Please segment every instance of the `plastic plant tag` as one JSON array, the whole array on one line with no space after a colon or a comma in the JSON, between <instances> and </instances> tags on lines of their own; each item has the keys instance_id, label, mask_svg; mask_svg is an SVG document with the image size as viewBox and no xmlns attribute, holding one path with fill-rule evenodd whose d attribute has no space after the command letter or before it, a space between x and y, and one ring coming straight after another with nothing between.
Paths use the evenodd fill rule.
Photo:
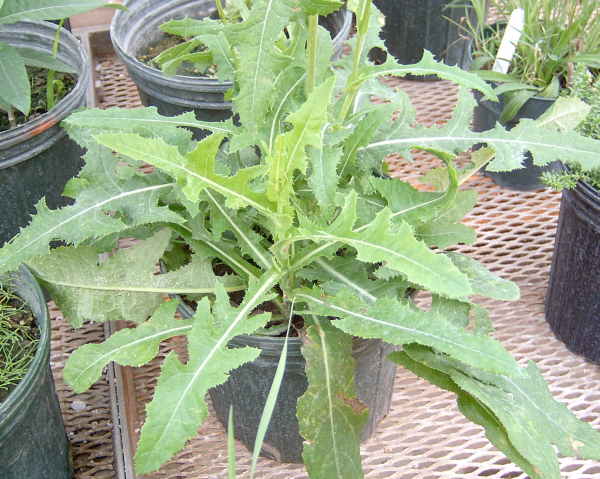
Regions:
<instances>
[{"instance_id":1,"label":"plastic plant tag","mask_svg":"<svg viewBox=\"0 0 600 479\"><path fill-rule=\"evenodd\" d=\"M500 72L506 74L507 72L513 57L523 29L524 21L524 9L518 8L512 12L506 29L496 56L496 59L493 65L492 71Z\"/></svg>"}]
</instances>

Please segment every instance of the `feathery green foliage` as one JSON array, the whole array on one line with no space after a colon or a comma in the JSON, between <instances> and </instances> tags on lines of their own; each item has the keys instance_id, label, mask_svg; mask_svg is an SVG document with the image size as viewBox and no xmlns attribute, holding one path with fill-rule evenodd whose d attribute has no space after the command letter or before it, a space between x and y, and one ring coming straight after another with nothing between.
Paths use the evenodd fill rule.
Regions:
<instances>
[{"instance_id":1,"label":"feathery green foliage","mask_svg":"<svg viewBox=\"0 0 600 479\"><path fill-rule=\"evenodd\" d=\"M590 71L583 65L578 65L575 69L573 85L564 96L578 102L580 106L586 113L585 118L575 128L581 135L599 140L600 136L600 77L593 78ZM579 181L583 181L600 192L600 166L587 171L582 168L577 156L572 156L568 162L569 170L561 172L544 172L542 176L542 182L547 186L555 190L570 189L575 187Z\"/></svg>"}]
</instances>

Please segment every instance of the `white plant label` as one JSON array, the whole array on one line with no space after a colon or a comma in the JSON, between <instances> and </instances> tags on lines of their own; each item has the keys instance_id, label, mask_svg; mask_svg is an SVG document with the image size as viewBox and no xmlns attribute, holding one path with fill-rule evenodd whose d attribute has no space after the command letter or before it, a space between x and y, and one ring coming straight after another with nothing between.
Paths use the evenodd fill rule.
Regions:
<instances>
[{"instance_id":1,"label":"white plant label","mask_svg":"<svg viewBox=\"0 0 600 479\"><path fill-rule=\"evenodd\" d=\"M524 21L524 9L518 8L512 12L506 29L503 37L493 66L492 71L500 72L506 74L510 65L511 61L513 57L523 29Z\"/></svg>"}]
</instances>

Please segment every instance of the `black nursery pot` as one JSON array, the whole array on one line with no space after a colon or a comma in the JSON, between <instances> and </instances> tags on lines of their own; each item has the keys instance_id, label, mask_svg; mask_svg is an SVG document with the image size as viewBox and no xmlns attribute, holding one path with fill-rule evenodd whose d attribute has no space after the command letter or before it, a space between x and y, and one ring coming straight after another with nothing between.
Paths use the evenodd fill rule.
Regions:
<instances>
[{"instance_id":1,"label":"black nursery pot","mask_svg":"<svg viewBox=\"0 0 600 479\"><path fill-rule=\"evenodd\" d=\"M178 75L170 77L163 76L162 72L137 60L137 56L148 52L149 47L158 43L168 35L158 27L169 20L188 17L200 20L207 17L215 18L217 12L215 0L127 0L123 3L129 11L117 10L110 27L112 41L116 52L125 65L130 76L137 86L143 106L155 106L161 115L174 116L193 110L197 119L203 121L220 121L230 118L232 114L231 102L226 102L224 96L227 90L232 89L232 83L228 81L220 82L216 79ZM343 40L347 39L351 28L352 13L344 9L327 17L327 24L334 37L334 48L338 58L343 47ZM204 136L199 133L198 138Z\"/></svg>"},{"instance_id":2,"label":"black nursery pot","mask_svg":"<svg viewBox=\"0 0 600 479\"><path fill-rule=\"evenodd\" d=\"M86 94L90 76L89 63L87 56L80 42L66 30L62 28L59 38L58 58L73 68L77 73L78 80L72 91L57 103L51 111L23 125L0 133L0 204L3 208L0 223L0 246L13 237L30 222L36 204L42 197L46 197L46 204L52 209L68 204L71 200L61 195L66 182L77 174L83 165L83 150L73 141L69 139L60 122L74 110L85 105ZM18 48L31 48L51 54L57 26L48 22L19 22L13 24L3 25L0 31L0 40Z\"/></svg>"},{"instance_id":3,"label":"black nursery pot","mask_svg":"<svg viewBox=\"0 0 600 479\"><path fill-rule=\"evenodd\" d=\"M549 283L545 306L546 318L557 339L562 340L569 349L596 364L600 364L600 193L588 184L580 181L575 188L563 190Z\"/></svg>"},{"instance_id":4,"label":"black nursery pot","mask_svg":"<svg viewBox=\"0 0 600 479\"><path fill-rule=\"evenodd\" d=\"M209 391L215 411L220 422L227 429L230 406L233 405L234 434L252 452L262 413L277 367L284 342L284 338L274 338L259 336L237 336L227 346L240 348L247 346L262 349L259 358L232 371L229 378L225 383ZM301 353L301 342L296 337L288 340L288 355L284 377L270 424L264 439L261 455L280 462L302 463L303 439L300 434L296 411L297 399L307 391L308 383L305 372L306 362ZM377 339L358 339L354 340L352 354L355 360L355 388L357 397L369 407L369 418L361 434L361 441L367 440L373 433L381 419L389 412L396 370L396 365L386 359L386 355L394 350L394 346Z\"/></svg>"},{"instance_id":5,"label":"black nursery pot","mask_svg":"<svg viewBox=\"0 0 600 479\"><path fill-rule=\"evenodd\" d=\"M457 25L464 14L464 9L455 8L445 8L453 0L374 0L374 4L385 16L385 25L382 32L382 37L389 52L402 64L413 64L421 60L424 50L430 51L436 59L448 65L460 65L464 63L468 42L460 39ZM385 53L379 49L374 49L370 54L371 58L380 62L385 61ZM438 79L434 74L426 76L409 76L415 80L427 80Z\"/></svg>"},{"instance_id":6,"label":"black nursery pot","mask_svg":"<svg viewBox=\"0 0 600 479\"><path fill-rule=\"evenodd\" d=\"M17 293L32 308L40 333L40 341L36 353L24 378L0 406L0 478L5 479L71 479L73 475L69 453L69 445L54 384L50 363L50 343L51 331L50 318L45 299L36 281L22 265L19 270L11 274L11 282Z\"/></svg>"}]
</instances>

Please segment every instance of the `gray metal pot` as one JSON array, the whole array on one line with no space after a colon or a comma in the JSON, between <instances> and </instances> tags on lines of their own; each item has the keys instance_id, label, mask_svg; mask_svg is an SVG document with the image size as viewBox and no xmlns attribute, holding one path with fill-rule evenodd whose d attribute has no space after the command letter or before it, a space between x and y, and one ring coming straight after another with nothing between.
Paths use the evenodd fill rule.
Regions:
<instances>
[{"instance_id":1,"label":"gray metal pot","mask_svg":"<svg viewBox=\"0 0 600 479\"><path fill-rule=\"evenodd\" d=\"M62 28L59 38L58 59L70 66L77 72L78 81L73 90L56 104L52 110L21 126L0 133L0 203L2 207L2 221L0 221L0 246L17 234L20 227L26 226L35 212L35 205L43 196L51 209L67 204L68 198L61 196L66 182L77 174L84 163L82 159L83 150L73 141L69 139L59 123L74 110L85 105L87 89L90 81L89 61L81 43L67 31ZM0 31L0 41L5 42L16 48L31 48L50 54L58 26L48 22L31 21L4 25Z\"/></svg>"}]
</instances>

